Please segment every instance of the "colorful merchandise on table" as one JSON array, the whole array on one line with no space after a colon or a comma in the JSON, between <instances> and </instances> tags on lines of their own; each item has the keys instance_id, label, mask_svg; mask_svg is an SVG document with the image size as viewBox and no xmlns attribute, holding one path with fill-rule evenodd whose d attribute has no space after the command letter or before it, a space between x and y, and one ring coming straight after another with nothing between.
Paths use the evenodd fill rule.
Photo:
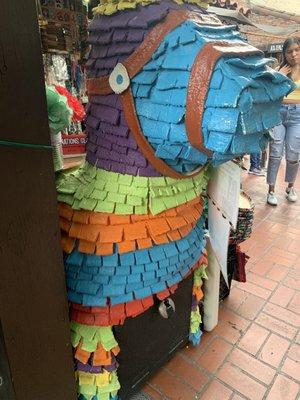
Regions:
<instances>
[{"instance_id":1,"label":"colorful merchandise on table","mask_svg":"<svg viewBox=\"0 0 300 400\"><path fill-rule=\"evenodd\" d=\"M83 400L114 400L120 387L116 373L119 348L114 338L112 327L124 323L125 318L137 316L152 306L155 298L164 299L176 290L178 284L193 271L194 275L190 336L192 343L199 344L201 318L198 304L203 296L201 288L206 266L202 191L206 188L208 180L207 163L217 165L245 153L258 152L268 139L267 130L279 122L278 111L282 97L292 89L291 81L268 67L268 62L260 51L245 43L232 26L223 26L216 17L206 14L204 1L167 0L163 1L148 0L124 1L103 0L95 10L95 17L90 26L90 42L92 46L87 66L89 78L87 85L89 96L86 122L88 137L86 163L82 168L61 177L57 184L68 293L71 306L71 325L79 398Z\"/></svg>"},{"instance_id":2,"label":"colorful merchandise on table","mask_svg":"<svg viewBox=\"0 0 300 400\"><path fill-rule=\"evenodd\" d=\"M46 94L48 115L48 119L53 150L54 163L55 171L62 170L63 164L62 139L61 132L70 126L71 120L79 123L84 118L85 114L84 108L78 100L65 88L56 84L55 86L46 86Z\"/></svg>"},{"instance_id":3,"label":"colorful merchandise on table","mask_svg":"<svg viewBox=\"0 0 300 400\"><path fill-rule=\"evenodd\" d=\"M61 131L65 129L70 123L73 113L72 109L68 105L67 99L64 95L59 94L55 87L50 86L46 86L46 93L48 116L48 120L50 131L51 142L53 150L53 155L55 172L62 169L63 162L62 158L61 135Z\"/></svg>"},{"instance_id":4,"label":"colorful merchandise on table","mask_svg":"<svg viewBox=\"0 0 300 400\"><path fill-rule=\"evenodd\" d=\"M73 113L72 109L68 106L67 98L58 92L55 87L46 86L46 93L48 116L49 126L51 134L56 134L60 132L68 126L72 117Z\"/></svg>"},{"instance_id":5,"label":"colorful merchandise on table","mask_svg":"<svg viewBox=\"0 0 300 400\"><path fill-rule=\"evenodd\" d=\"M81 123L85 117L85 110L83 106L79 100L64 87L59 85L54 85L57 92L66 97L68 106L73 110L72 120L67 129L67 134L66 132L62 133L62 152L64 157L71 157L83 155L85 154L86 135L82 131L82 125Z\"/></svg>"},{"instance_id":6,"label":"colorful merchandise on table","mask_svg":"<svg viewBox=\"0 0 300 400\"><path fill-rule=\"evenodd\" d=\"M85 115L85 111L83 106L78 99L74 96L64 87L59 85L55 85L55 88L58 93L67 98L67 102L68 106L72 109L73 113L72 118L73 121L80 122L84 119Z\"/></svg>"}]
</instances>

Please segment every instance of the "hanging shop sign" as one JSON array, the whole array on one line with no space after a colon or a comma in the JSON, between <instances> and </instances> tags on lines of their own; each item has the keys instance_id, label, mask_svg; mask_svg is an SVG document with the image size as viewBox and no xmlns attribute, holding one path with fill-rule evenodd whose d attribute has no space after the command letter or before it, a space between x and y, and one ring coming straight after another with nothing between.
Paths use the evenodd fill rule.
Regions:
<instances>
[{"instance_id":1,"label":"hanging shop sign","mask_svg":"<svg viewBox=\"0 0 300 400\"><path fill-rule=\"evenodd\" d=\"M283 44L282 43L279 43L275 44L270 44L267 48L267 52L270 53L277 53L282 52L283 46Z\"/></svg>"},{"instance_id":2,"label":"hanging shop sign","mask_svg":"<svg viewBox=\"0 0 300 400\"><path fill-rule=\"evenodd\" d=\"M86 134L82 133L83 134L76 134L72 135L68 134L62 134L62 146L64 157L81 155L85 154L85 149L87 138Z\"/></svg>"}]
</instances>

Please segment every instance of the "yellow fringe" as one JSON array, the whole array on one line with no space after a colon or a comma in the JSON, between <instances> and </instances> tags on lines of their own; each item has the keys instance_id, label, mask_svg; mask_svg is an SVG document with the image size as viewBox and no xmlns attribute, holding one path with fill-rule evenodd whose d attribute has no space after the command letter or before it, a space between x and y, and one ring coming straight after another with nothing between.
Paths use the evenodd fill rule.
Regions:
<instances>
[{"instance_id":1,"label":"yellow fringe","mask_svg":"<svg viewBox=\"0 0 300 400\"><path fill-rule=\"evenodd\" d=\"M79 382L79 386L86 385L90 385L100 387L104 387L106 386L110 383L111 375L109 372L105 371L99 374L95 374L83 372L78 370L76 374Z\"/></svg>"},{"instance_id":2,"label":"yellow fringe","mask_svg":"<svg viewBox=\"0 0 300 400\"><path fill-rule=\"evenodd\" d=\"M119 11L136 8L139 5L146 6L153 3L157 2L159 0L100 0L100 4L96 7L93 10L94 15L111 15ZM187 3L198 5L199 7L206 8L208 7L208 0L172 0L178 4L182 4Z\"/></svg>"}]
</instances>

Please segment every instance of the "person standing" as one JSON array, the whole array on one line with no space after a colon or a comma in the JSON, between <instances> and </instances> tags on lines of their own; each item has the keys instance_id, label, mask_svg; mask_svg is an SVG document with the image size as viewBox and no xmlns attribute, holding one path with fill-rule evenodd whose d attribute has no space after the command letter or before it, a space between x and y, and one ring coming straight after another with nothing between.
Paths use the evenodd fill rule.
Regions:
<instances>
[{"instance_id":1,"label":"person standing","mask_svg":"<svg viewBox=\"0 0 300 400\"><path fill-rule=\"evenodd\" d=\"M254 153L250 154L250 167L248 173L251 174L259 176L264 176L266 175L264 171L262 170L261 165L261 153Z\"/></svg>"},{"instance_id":2,"label":"person standing","mask_svg":"<svg viewBox=\"0 0 300 400\"><path fill-rule=\"evenodd\" d=\"M296 89L287 96L283 101L280 111L282 122L280 125L276 126L271 134L273 140L270 144L270 148L267 175L267 181L269 188L267 199L267 203L273 206L277 205L278 201L275 195L275 185L278 172L282 157L285 149L286 165L285 182L287 182L286 195L287 200L291 202L297 201L297 195L294 187L299 167L300 139L300 38L296 37L291 37L284 42L283 49L283 62L277 70L294 81L296 85Z\"/></svg>"}]
</instances>

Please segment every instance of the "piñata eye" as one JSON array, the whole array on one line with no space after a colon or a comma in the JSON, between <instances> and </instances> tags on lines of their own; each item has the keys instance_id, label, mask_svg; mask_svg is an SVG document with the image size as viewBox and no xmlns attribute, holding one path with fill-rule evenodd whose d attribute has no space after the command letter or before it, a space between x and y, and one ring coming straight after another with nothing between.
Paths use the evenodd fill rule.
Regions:
<instances>
[{"instance_id":1,"label":"pi\u00f1ata eye","mask_svg":"<svg viewBox=\"0 0 300 400\"><path fill-rule=\"evenodd\" d=\"M109 82L110 86L115 93L119 94L123 92L129 87L130 83L130 79L127 70L123 64L119 63L115 66L115 67L111 74L110 73Z\"/></svg>"}]
</instances>

